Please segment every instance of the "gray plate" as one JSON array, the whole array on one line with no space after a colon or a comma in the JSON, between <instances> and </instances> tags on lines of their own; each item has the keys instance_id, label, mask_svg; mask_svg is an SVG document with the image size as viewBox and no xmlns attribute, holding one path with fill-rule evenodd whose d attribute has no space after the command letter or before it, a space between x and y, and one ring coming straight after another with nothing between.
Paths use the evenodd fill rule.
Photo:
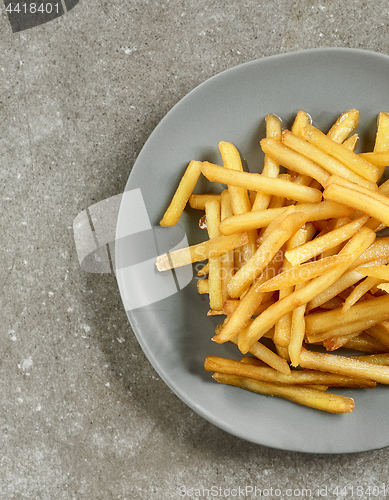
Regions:
<instances>
[{"instance_id":1,"label":"gray plate","mask_svg":"<svg viewBox=\"0 0 389 500\"><path fill-rule=\"evenodd\" d=\"M290 126L296 113L302 108L311 115L315 125L326 130L341 112L356 108L360 113L361 148L372 148L378 112L389 110L389 57L367 51L338 48L301 51L261 59L235 67L212 78L193 90L170 111L152 133L141 152L131 173L126 189L126 195L140 195L142 206L141 216L122 205L119 215L117 230L116 263L119 287L128 316L138 340L151 363L164 381L190 408L226 432L254 443L285 450L319 453L344 453L365 451L389 446L388 416L389 412L389 393L386 387L378 387L373 390L339 390L338 393L355 398L355 411L345 415L331 415L277 398L253 394L237 388L217 384L202 367L206 355L218 355L238 359L237 349L231 345L217 345L210 340L219 319L207 317L208 304L206 298L197 294L196 283L192 268L174 276L170 271L161 278L153 267L153 257L187 238L191 245L205 239L204 233L195 228L199 214L187 209L175 230L158 229L158 224L188 162L192 159L220 162L217 144L220 140L234 142L251 172L260 171L263 157L257 141L264 136L264 117L270 112L282 117L284 126ZM208 189L209 185L203 181L197 190Z\"/></svg>"}]
</instances>

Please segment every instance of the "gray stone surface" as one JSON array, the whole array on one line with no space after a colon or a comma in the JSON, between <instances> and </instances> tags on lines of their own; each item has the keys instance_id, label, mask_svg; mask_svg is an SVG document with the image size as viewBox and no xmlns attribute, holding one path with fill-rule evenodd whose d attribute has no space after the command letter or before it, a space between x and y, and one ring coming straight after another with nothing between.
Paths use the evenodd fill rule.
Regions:
<instances>
[{"instance_id":1,"label":"gray stone surface","mask_svg":"<svg viewBox=\"0 0 389 500\"><path fill-rule=\"evenodd\" d=\"M184 498L182 486L192 498L205 498L189 488L214 488L207 498L234 498L224 489L250 486L265 489L262 496L276 496L276 488L296 490L292 499L307 496L302 488L310 488L313 495L327 487L327 498L337 498L331 491L336 487L347 487L347 498L362 497L356 487L379 486L379 498L386 498L382 488L389 485L387 470L388 449L353 455L322 456L283 452L246 443L217 429L186 407L161 381L145 357L129 326L113 275L87 274L80 269L75 250L72 223L77 214L96 202L122 192L135 159L152 130L169 109L198 84L221 71L252 59L299 49L336 46L368 49L389 54L389 13L387 1L301 1L254 2L162 0L83 0L66 16L24 32L12 34L3 5L0 14L0 194L1 206L0 271L2 316L0 330L0 499L13 499L157 499Z\"/></svg>"}]
</instances>

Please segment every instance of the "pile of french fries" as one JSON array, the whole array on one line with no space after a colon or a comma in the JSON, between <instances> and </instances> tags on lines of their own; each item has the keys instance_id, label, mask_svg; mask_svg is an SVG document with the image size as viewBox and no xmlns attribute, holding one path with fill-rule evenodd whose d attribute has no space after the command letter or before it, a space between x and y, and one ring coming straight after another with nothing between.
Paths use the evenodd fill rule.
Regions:
<instances>
[{"instance_id":1,"label":"pile of french fries","mask_svg":"<svg viewBox=\"0 0 389 500\"><path fill-rule=\"evenodd\" d=\"M163 227L176 224L187 204L200 211L199 224L208 233L205 242L156 257L156 268L161 271L199 262L204 264L198 272L198 292L209 295L209 315L224 315L212 339L218 343L230 342L239 348L240 361L209 355L203 364L218 382L243 388L258 393L282 397L310 407L334 413L347 413L354 409L353 398L327 392L330 387L362 388L369 389L379 384L389 384L389 237L382 236L381 230L389 226L389 181L383 181L386 167L389 163L389 114L382 112L378 115L373 152L355 153L359 112L352 110L341 114L326 134L314 126L310 117L305 111L298 112L290 130L283 129L281 119L271 114L266 117L266 137L259 141L265 156L261 174L243 171L241 157L236 147L227 141L219 144L222 166L198 161L190 162L160 223ZM219 186L219 194L193 193L200 175Z\"/></svg>"}]
</instances>

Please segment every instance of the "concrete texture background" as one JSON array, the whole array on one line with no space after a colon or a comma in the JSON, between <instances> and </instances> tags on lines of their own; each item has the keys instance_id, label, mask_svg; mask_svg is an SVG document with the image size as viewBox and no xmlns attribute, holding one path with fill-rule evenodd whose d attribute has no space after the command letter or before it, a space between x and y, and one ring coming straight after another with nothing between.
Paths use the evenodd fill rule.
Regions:
<instances>
[{"instance_id":1,"label":"concrete texture background","mask_svg":"<svg viewBox=\"0 0 389 500\"><path fill-rule=\"evenodd\" d=\"M379 498L385 498L383 487L388 487L388 449L353 455L320 456L278 451L241 441L212 426L185 406L163 383L148 362L135 339L122 306L114 275L91 275L79 269L71 224L78 213L96 202L122 192L137 154L158 122L189 91L213 75L244 62L274 54L314 47L354 47L389 54L389 8L386 1L282 0L259 3L252 0L237 2L118 0L82 0L69 14L39 27L12 34L3 4L0 9L0 190L1 200L0 277L1 285L0 368L0 499L157 499L184 498L182 487L189 488L222 488L224 493L214 498L231 498L224 489L252 486L268 490L268 496L275 496L275 488L295 488L294 499L304 496L303 488L327 488L327 498L336 498L331 489L345 486L348 498L357 497L357 487L379 486Z\"/></svg>"}]
</instances>

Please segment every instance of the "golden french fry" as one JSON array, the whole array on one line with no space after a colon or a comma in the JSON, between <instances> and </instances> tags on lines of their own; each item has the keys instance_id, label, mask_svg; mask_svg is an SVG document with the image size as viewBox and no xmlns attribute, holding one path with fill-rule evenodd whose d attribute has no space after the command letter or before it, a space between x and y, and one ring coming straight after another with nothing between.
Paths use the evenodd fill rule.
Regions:
<instances>
[{"instance_id":1,"label":"golden french fry","mask_svg":"<svg viewBox=\"0 0 389 500\"><path fill-rule=\"evenodd\" d=\"M330 174L314 161L297 151L288 144L285 143L285 134L288 133L284 131L282 142L269 138L262 139L260 142L261 147L265 154L276 161L281 165L290 170L305 175L309 175L321 184L322 184L328 179ZM300 139L296 136L294 136L298 142Z\"/></svg>"},{"instance_id":2,"label":"golden french fry","mask_svg":"<svg viewBox=\"0 0 389 500\"><path fill-rule=\"evenodd\" d=\"M345 140L342 144L345 147L353 151L355 148L358 142L359 137L358 134L354 134L354 135Z\"/></svg>"},{"instance_id":3,"label":"golden french fry","mask_svg":"<svg viewBox=\"0 0 389 500\"><path fill-rule=\"evenodd\" d=\"M197 272L197 276L201 277L209 274L209 266L208 261L207 263L203 265L201 269Z\"/></svg>"},{"instance_id":4,"label":"golden french fry","mask_svg":"<svg viewBox=\"0 0 389 500\"><path fill-rule=\"evenodd\" d=\"M352 356L353 359L370 363L374 364L381 365L389 366L389 354L385 353L381 353L383 354L371 354L356 356Z\"/></svg>"},{"instance_id":5,"label":"golden french fry","mask_svg":"<svg viewBox=\"0 0 389 500\"><path fill-rule=\"evenodd\" d=\"M389 348L389 332L385 326L385 322L381 322L381 323L376 324L368 329L367 328L367 333L372 337L380 342L380 343Z\"/></svg>"},{"instance_id":6,"label":"golden french fry","mask_svg":"<svg viewBox=\"0 0 389 500\"><path fill-rule=\"evenodd\" d=\"M277 217L288 209L288 206L276 208L269 208L265 210L254 211L240 215L228 217L221 222L219 229L223 235L228 235L235 232L244 231L266 227ZM307 214L307 221L316 221L325 220L337 217L348 217L352 216L355 210L335 202L327 201L323 201L318 203L298 204L298 210Z\"/></svg>"},{"instance_id":7,"label":"golden french fry","mask_svg":"<svg viewBox=\"0 0 389 500\"><path fill-rule=\"evenodd\" d=\"M349 240L368 220L368 216L362 216L342 226L312 240L300 246L285 252L285 257L294 267L308 260L321 254L327 250L332 248L345 241Z\"/></svg>"},{"instance_id":8,"label":"golden french fry","mask_svg":"<svg viewBox=\"0 0 389 500\"><path fill-rule=\"evenodd\" d=\"M244 336L242 331L239 337L239 347L242 353L246 353L252 344L256 341L278 321L283 315L301 305L306 304L336 281L347 269L352 261L348 261L312 280L307 284L271 306L254 320L248 328ZM354 260L375 240L375 233L367 228L361 228L345 246L340 253L342 254L349 253L353 255Z\"/></svg>"},{"instance_id":9,"label":"golden french fry","mask_svg":"<svg viewBox=\"0 0 389 500\"><path fill-rule=\"evenodd\" d=\"M208 371L250 378L267 382L272 382L281 383L287 385L310 385L314 384L325 385L340 387L358 387L373 388L375 385L370 377L364 377L364 381L361 384L361 376L357 377L351 377L346 374L335 374L326 369L326 373L319 369L309 370L291 370L290 374L286 375L274 369L267 366L263 367L245 363L231 359L214 356L209 356L205 358L204 367L207 372Z\"/></svg>"},{"instance_id":10,"label":"golden french fry","mask_svg":"<svg viewBox=\"0 0 389 500\"><path fill-rule=\"evenodd\" d=\"M341 255L337 255L326 257L322 259L295 266L281 273L262 284L259 288L260 291L266 292L278 290L298 284L321 275L325 272L337 267L338 265L352 260L352 256L348 254L343 254Z\"/></svg>"},{"instance_id":11,"label":"golden french fry","mask_svg":"<svg viewBox=\"0 0 389 500\"><path fill-rule=\"evenodd\" d=\"M330 330L334 330L347 324L365 320L368 322L374 321L377 323L389 319L389 296L385 295L355 303L346 313L343 313L341 308L329 311L313 313L309 314L306 318L306 328L308 333L313 334ZM372 327L372 324L367 323Z\"/></svg>"},{"instance_id":12,"label":"golden french fry","mask_svg":"<svg viewBox=\"0 0 389 500\"><path fill-rule=\"evenodd\" d=\"M211 309L207 312L207 316L219 316L224 314L223 310L217 310Z\"/></svg>"},{"instance_id":13,"label":"golden french fry","mask_svg":"<svg viewBox=\"0 0 389 500\"><path fill-rule=\"evenodd\" d=\"M208 201L214 200L218 200L220 201L221 196L218 194L200 194L192 193L190 197L189 198L188 203L191 208L199 210L205 210L205 203Z\"/></svg>"},{"instance_id":14,"label":"golden french fry","mask_svg":"<svg viewBox=\"0 0 389 500\"><path fill-rule=\"evenodd\" d=\"M266 115L266 136L271 137L279 141L281 140L281 120L276 116L272 114ZM276 178L278 175L280 170L279 165L276 161L265 154L264 163L262 171L262 175L269 177ZM267 193L257 192L255 198L252 208L253 211L266 209L268 207L271 200L271 195Z\"/></svg>"},{"instance_id":15,"label":"golden french fry","mask_svg":"<svg viewBox=\"0 0 389 500\"><path fill-rule=\"evenodd\" d=\"M232 143L221 141L219 144L219 148L222 158L225 171L229 171L238 174L244 174L240 155L236 147ZM233 214L237 215L251 211L251 205L248 192L249 188L245 188L245 186L238 186L227 183L230 196L230 201ZM256 248L256 237L257 235L255 231L248 231L248 243L242 249L242 256L243 262L247 261L254 253Z\"/></svg>"},{"instance_id":16,"label":"golden french fry","mask_svg":"<svg viewBox=\"0 0 389 500\"><path fill-rule=\"evenodd\" d=\"M356 332L347 335L331 337L323 341L323 345L327 351L334 351L339 349L345 346L348 342L353 341L354 338L359 336L362 332Z\"/></svg>"},{"instance_id":17,"label":"golden french fry","mask_svg":"<svg viewBox=\"0 0 389 500\"><path fill-rule=\"evenodd\" d=\"M367 353L373 354L384 353L388 352L388 347L380 342L369 334L363 331L362 333L354 337L346 342L343 346L344 348L361 351Z\"/></svg>"},{"instance_id":18,"label":"golden french fry","mask_svg":"<svg viewBox=\"0 0 389 500\"><path fill-rule=\"evenodd\" d=\"M336 121L327 134L328 137L339 144L343 143L353 130L358 126L359 118L359 113L357 109L353 109L349 111L341 114Z\"/></svg>"},{"instance_id":19,"label":"golden french fry","mask_svg":"<svg viewBox=\"0 0 389 500\"><path fill-rule=\"evenodd\" d=\"M350 308L353 305L375 286L382 282L381 280L376 278L368 277L356 286L351 292L346 299L342 308L343 313L347 312Z\"/></svg>"},{"instance_id":20,"label":"golden french fry","mask_svg":"<svg viewBox=\"0 0 389 500\"><path fill-rule=\"evenodd\" d=\"M378 153L383 152L389 150L389 114L384 112L380 112L378 116L377 123L377 128L374 149L374 153ZM380 168L379 171L380 172L379 177L381 178L385 171L385 168Z\"/></svg>"},{"instance_id":21,"label":"golden french fry","mask_svg":"<svg viewBox=\"0 0 389 500\"><path fill-rule=\"evenodd\" d=\"M163 271L186 265L206 259L207 259L211 256L216 256L247 244L248 240L247 233L235 233L229 236L221 236L212 240L208 240L204 242L167 253L161 255L156 258L156 266L159 271Z\"/></svg>"},{"instance_id":22,"label":"golden french fry","mask_svg":"<svg viewBox=\"0 0 389 500\"><path fill-rule=\"evenodd\" d=\"M320 201L322 197L321 192L317 189L297 184L287 180L278 178L270 178L260 174L230 170L223 167L206 162L202 163L202 171L205 177L212 182L216 182L232 186L237 186L256 191L261 191L279 196L287 195L286 198L305 203L311 203Z\"/></svg>"},{"instance_id":23,"label":"golden french fry","mask_svg":"<svg viewBox=\"0 0 389 500\"><path fill-rule=\"evenodd\" d=\"M360 192L334 183L325 188L323 195L325 199L334 201L348 205L367 214L388 226L389 226L389 206L376 198L372 195L367 195Z\"/></svg>"},{"instance_id":24,"label":"golden french fry","mask_svg":"<svg viewBox=\"0 0 389 500\"><path fill-rule=\"evenodd\" d=\"M374 152L380 152L385 151L389 149L389 114L385 112L380 112L378 116L377 123L377 129L374 148Z\"/></svg>"},{"instance_id":25,"label":"golden french fry","mask_svg":"<svg viewBox=\"0 0 389 500\"><path fill-rule=\"evenodd\" d=\"M354 263L349 269L354 269L362 265L370 263L374 261L381 261L377 264L379 265L382 263L387 263L389 258L389 237L377 239L368 249L366 249L363 253Z\"/></svg>"},{"instance_id":26,"label":"golden french fry","mask_svg":"<svg viewBox=\"0 0 389 500\"><path fill-rule=\"evenodd\" d=\"M301 156L310 160L317 167L318 166L324 171L320 178L316 175L310 174L323 185L328 179L330 175L338 175L343 177L368 188L374 188L375 184L372 182L365 179L360 175L352 171L336 158L325 152L318 147L310 143L305 140L294 135L289 130L284 130L282 137L282 144L295 151ZM288 169L290 167L284 164Z\"/></svg>"},{"instance_id":27,"label":"golden french fry","mask_svg":"<svg viewBox=\"0 0 389 500\"><path fill-rule=\"evenodd\" d=\"M239 387L257 393L281 397L306 406L332 413L345 413L352 412L354 407L354 399L332 394L309 388L289 386L271 383L229 375L215 373L212 377L220 383Z\"/></svg>"},{"instance_id":28,"label":"golden french fry","mask_svg":"<svg viewBox=\"0 0 389 500\"><path fill-rule=\"evenodd\" d=\"M376 324L376 320L372 318L355 321L351 321L335 328L331 328L327 330L319 331L315 329L311 330L310 329L306 330L306 338L307 342L312 344L319 343L331 338L344 337L353 334L358 334Z\"/></svg>"},{"instance_id":29,"label":"golden french fry","mask_svg":"<svg viewBox=\"0 0 389 500\"><path fill-rule=\"evenodd\" d=\"M209 282L209 301L211 310L220 311L223 309L222 280L221 261L221 256L210 256L208 261L209 267L208 284ZM207 229L210 240L216 239L221 236L219 228L221 217L220 200L211 200L206 202L205 206L205 210L207 225Z\"/></svg>"},{"instance_id":30,"label":"golden french fry","mask_svg":"<svg viewBox=\"0 0 389 500\"><path fill-rule=\"evenodd\" d=\"M380 266L360 267L355 270L359 272L364 275L369 277L376 278L379 280L385 281L389 281L389 266L387 265L378 265Z\"/></svg>"},{"instance_id":31,"label":"golden french fry","mask_svg":"<svg viewBox=\"0 0 389 500\"><path fill-rule=\"evenodd\" d=\"M370 163L352 151L335 142L329 137L324 134L319 130L311 125L307 125L302 132L303 138L309 142L317 146L324 151L340 161L351 170L361 176L370 181L376 182L379 177L379 172L376 166Z\"/></svg>"},{"instance_id":32,"label":"golden french fry","mask_svg":"<svg viewBox=\"0 0 389 500\"><path fill-rule=\"evenodd\" d=\"M291 328L290 335L290 339L288 347L289 356L293 367L297 367L299 364L299 359L301 350L305 335L305 321L306 303L292 310ZM298 286L295 288L298 289Z\"/></svg>"},{"instance_id":33,"label":"golden french fry","mask_svg":"<svg viewBox=\"0 0 389 500\"><path fill-rule=\"evenodd\" d=\"M223 303L227 300L228 296L228 292L227 287L230 279L234 273L234 250L224 253L220 256L221 262L222 293ZM224 190L221 194L221 221L222 221L232 215L232 211L230 194L228 190ZM220 230L220 226L221 223L219 225L219 232Z\"/></svg>"},{"instance_id":34,"label":"golden french fry","mask_svg":"<svg viewBox=\"0 0 389 500\"><path fill-rule=\"evenodd\" d=\"M386 291L384 292L389 293L389 283L382 283L376 286L381 290Z\"/></svg>"},{"instance_id":35,"label":"golden french fry","mask_svg":"<svg viewBox=\"0 0 389 500\"><path fill-rule=\"evenodd\" d=\"M291 128L291 132L295 135L301 137L302 135L302 131L304 127L311 124L312 120L309 114L302 110L300 110L297 114Z\"/></svg>"},{"instance_id":36,"label":"golden french fry","mask_svg":"<svg viewBox=\"0 0 389 500\"><path fill-rule=\"evenodd\" d=\"M232 143L221 141L219 144L219 148L222 158L225 170L230 170L239 172L243 172L243 167L239 153L236 147ZM248 188L244 186L239 186L228 183L231 200L232 210L235 214L247 212L251 210L251 206L247 190Z\"/></svg>"},{"instance_id":37,"label":"golden french fry","mask_svg":"<svg viewBox=\"0 0 389 500\"><path fill-rule=\"evenodd\" d=\"M371 380L383 384L389 384L389 367L385 366L375 365L354 359L350 357L331 354L314 352L303 349L300 354L300 366L304 368L334 373L341 375L346 375L351 377Z\"/></svg>"},{"instance_id":38,"label":"golden french fry","mask_svg":"<svg viewBox=\"0 0 389 500\"><path fill-rule=\"evenodd\" d=\"M199 294L209 294L209 284L208 279L201 279L197 281L197 289Z\"/></svg>"},{"instance_id":39,"label":"golden french fry","mask_svg":"<svg viewBox=\"0 0 389 500\"><path fill-rule=\"evenodd\" d=\"M356 192L364 194L368 196L373 196L374 198L379 200L383 203L388 204L389 202L389 197L382 193L378 187L377 184L373 183L371 188L367 188L363 186L338 175L333 175L325 182L324 187L328 187L332 184L335 184L346 187Z\"/></svg>"},{"instance_id":40,"label":"golden french fry","mask_svg":"<svg viewBox=\"0 0 389 500\"><path fill-rule=\"evenodd\" d=\"M188 166L181 180L169 206L160 222L160 226L172 226L177 223L185 207L201 173L202 163L197 161L191 161Z\"/></svg>"},{"instance_id":41,"label":"golden french fry","mask_svg":"<svg viewBox=\"0 0 389 500\"><path fill-rule=\"evenodd\" d=\"M376 152L360 153L359 155L360 157L365 159L375 166L380 168L384 168L389 165L389 153L388 151L385 151L381 152Z\"/></svg>"}]
</instances>

